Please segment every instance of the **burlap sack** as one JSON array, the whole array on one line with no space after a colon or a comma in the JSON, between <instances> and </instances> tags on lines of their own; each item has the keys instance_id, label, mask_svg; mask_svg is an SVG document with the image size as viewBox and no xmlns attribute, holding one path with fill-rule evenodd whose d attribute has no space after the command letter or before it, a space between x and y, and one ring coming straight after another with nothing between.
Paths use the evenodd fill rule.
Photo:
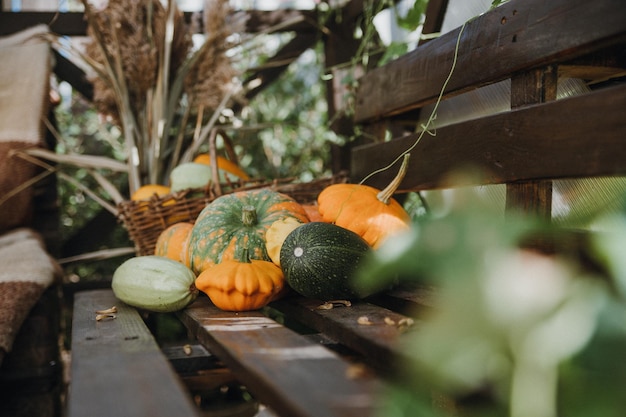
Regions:
<instances>
[{"instance_id":1,"label":"burlap sack","mask_svg":"<svg viewBox=\"0 0 626 417\"><path fill-rule=\"evenodd\" d=\"M28 147L39 146L43 143L44 127L43 120L47 115L49 104L49 86L52 56L49 43L41 35L48 32L47 26L39 25L9 36L0 38L0 233L16 227L28 225L32 211L33 187L22 187L36 173L36 167L13 153Z\"/></svg>"},{"instance_id":2,"label":"burlap sack","mask_svg":"<svg viewBox=\"0 0 626 417\"><path fill-rule=\"evenodd\" d=\"M33 201L33 186L24 186L35 174L36 166L29 162L15 155L14 151L32 147L32 145L24 142L0 142L0 233L21 226L30 224L33 210L32 199Z\"/></svg>"},{"instance_id":3,"label":"burlap sack","mask_svg":"<svg viewBox=\"0 0 626 417\"><path fill-rule=\"evenodd\" d=\"M31 229L19 228L0 236L0 353L5 353L11 351L14 339L26 317L41 295L54 281L56 277L60 277L60 267L49 255L44 248L41 237Z\"/></svg>"}]
</instances>

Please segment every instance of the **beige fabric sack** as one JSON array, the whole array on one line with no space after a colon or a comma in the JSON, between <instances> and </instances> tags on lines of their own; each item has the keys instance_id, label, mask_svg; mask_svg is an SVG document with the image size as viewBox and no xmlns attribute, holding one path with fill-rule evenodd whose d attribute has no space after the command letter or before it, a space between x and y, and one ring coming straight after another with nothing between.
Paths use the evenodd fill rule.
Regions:
<instances>
[{"instance_id":1,"label":"beige fabric sack","mask_svg":"<svg viewBox=\"0 0 626 417\"><path fill-rule=\"evenodd\" d=\"M46 25L39 25L13 35L0 38L0 232L29 224L31 217L33 188L22 186L35 175L36 169L34 165L15 155L16 151L42 145L44 134L44 119L47 115L49 104L49 95L51 64L52 56L49 43L41 37L49 31Z\"/></svg>"}]
</instances>

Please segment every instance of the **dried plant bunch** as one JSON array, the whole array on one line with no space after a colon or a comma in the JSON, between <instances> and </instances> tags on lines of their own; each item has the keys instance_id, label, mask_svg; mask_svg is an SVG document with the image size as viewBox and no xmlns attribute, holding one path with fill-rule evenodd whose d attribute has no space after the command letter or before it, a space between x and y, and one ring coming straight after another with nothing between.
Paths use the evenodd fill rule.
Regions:
<instances>
[{"instance_id":1,"label":"dried plant bunch","mask_svg":"<svg viewBox=\"0 0 626 417\"><path fill-rule=\"evenodd\" d=\"M85 53L103 66L106 52L111 63L119 59L125 79L131 107L138 117L148 103L150 92L156 85L159 71L159 67L164 51L164 43L167 20L166 10L160 0L110 0L104 9L92 11L88 34L92 40L87 46ZM178 10L174 22L174 34L170 58L170 79L174 76L187 57L192 47L191 36L185 24L183 14ZM93 77L94 101L99 111L112 117L119 123L119 98L111 84L111 80L101 77Z\"/></svg>"},{"instance_id":2,"label":"dried plant bunch","mask_svg":"<svg viewBox=\"0 0 626 417\"><path fill-rule=\"evenodd\" d=\"M228 56L229 40L235 27L229 18L232 10L227 0L206 0L204 12L205 42L196 49L192 41L192 31L174 0L109 0L105 7L97 9L83 0L88 21L88 32L92 40L86 50L86 59L94 70L94 100L98 111L109 116L121 127L128 152L129 186L131 192L146 183L165 183L172 168L189 158L206 138L206 132L212 129L220 112L233 94L235 71Z\"/></svg>"},{"instance_id":3,"label":"dried plant bunch","mask_svg":"<svg viewBox=\"0 0 626 417\"><path fill-rule=\"evenodd\" d=\"M205 43L198 53L198 58L195 64L190 70L185 80L185 91L192 107L214 110L217 109L221 101L226 94L231 82L236 74L230 59L227 55L227 50L230 49L229 38L236 29L229 18L232 14L232 10L228 0L206 0L204 4L203 23L207 38Z\"/></svg>"},{"instance_id":4,"label":"dried plant bunch","mask_svg":"<svg viewBox=\"0 0 626 417\"><path fill-rule=\"evenodd\" d=\"M115 164L116 170L128 174L128 191L125 197L104 175L97 171L105 158L78 160L76 152L66 156L66 162L86 164L97 162L90 173L103 187L108 195L98 202L112 212L116 211L108 200L119 204L144 185L153 184L168 185L171 170L182 163L191 161L215 133L223 110L234 101L242 90L242 84L232 60L234 47L241 47L242 37L236 36L245 31L246 13L235 13L227 0L205 0L202 18L202 32L186 22L185 15L177 6L177 0L109 0L102 6L94 0L81 0L85 8L89 41L80 45L63 41L61 36L51 34L46 37L57 50L71 57L79 67L86 69L94 87L94 104L100 113L109 117L121 129L125 150L123 165L117 160L106 160L108 166ZM192 34L204 32L204 41L198 46ZM54 159L48 154L35 156L44 159ZM200 14L196 14L196 21L200 21Z\"/></svg>"}]
</instances>

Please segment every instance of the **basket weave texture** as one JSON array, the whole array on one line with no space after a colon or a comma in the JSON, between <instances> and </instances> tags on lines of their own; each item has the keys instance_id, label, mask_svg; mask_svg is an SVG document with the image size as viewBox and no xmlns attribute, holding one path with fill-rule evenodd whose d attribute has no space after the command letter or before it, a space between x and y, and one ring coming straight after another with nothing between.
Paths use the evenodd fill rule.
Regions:
<instances>
[{"instance_id":1,"label":"basket weave texture","mask_svg":"<svg viewBox=\"0 0 626 417\"><path fill-rule=\"evenodd\" d=\"M121 202L118 206L118 219L126 229L135 247L135 251L138 256L153 255L158 236L169 226L178 222L194 222L202 210L210 203L220 196L236 192L264 188L268 188L288 195L303 205L315 202L319 193L329 184L349 182L346 173L340 173L330 177L303 183L287 179L270 181L256 180L249 180L238 183L223 184L219 187L208 187L204 189L190 189L160 197L154 195L151 199L139 201L129 200Z\"/></svg>"}]
</instances>

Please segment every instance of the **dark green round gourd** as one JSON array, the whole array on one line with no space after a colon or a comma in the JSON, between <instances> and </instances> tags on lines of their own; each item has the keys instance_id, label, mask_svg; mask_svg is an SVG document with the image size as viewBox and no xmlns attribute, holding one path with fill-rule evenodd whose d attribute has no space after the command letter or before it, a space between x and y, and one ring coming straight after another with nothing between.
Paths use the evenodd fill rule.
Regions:
<instances>
[{"instance_id":1,"label":"dark green round gourd","mask_svg":"<svg viewBox=\"0 0 626 417\"><path fill-rule=\"evenodd\" d=\"M361 298L367 295L355 288L353 282L353 277L362 259L371 249L367 242L355 233L339 226L333 224L320 222L311 222L298 227L291 232L284 241L280 252L281 266L287 282L292 289L304 296L325 301L344 299L348 300Z\"/></svg>"}]
</instances>

